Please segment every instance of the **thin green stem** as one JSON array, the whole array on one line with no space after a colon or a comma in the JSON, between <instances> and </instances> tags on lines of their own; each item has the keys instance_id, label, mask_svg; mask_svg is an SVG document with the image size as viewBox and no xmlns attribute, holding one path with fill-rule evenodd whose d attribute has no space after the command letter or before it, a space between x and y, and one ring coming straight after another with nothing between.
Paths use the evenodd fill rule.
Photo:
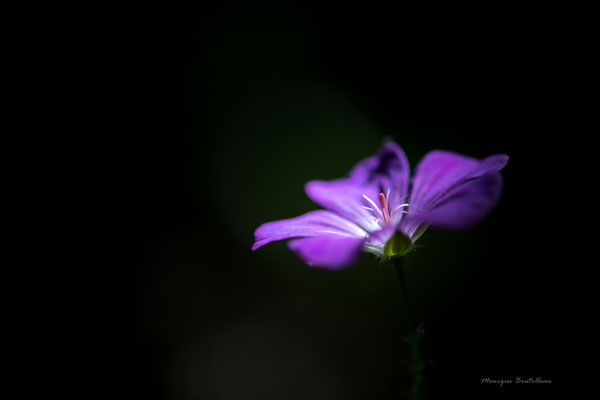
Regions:
<instances>
[{"instance_id":1,"label":"thin green stem","mask_svg":"<svg viewBox=\"0 0 600 400\"><path fill-rule=\"evenodd\" d=\"M395 257L393 260L398 280L401 293L404 299L404 303L409 323L411 347L411 361L412 379L411 400L416 400L420 399L422 378L421 373L421 359L418 339L416 319L414 313L409 297L404 274L403 257Z\"/></svg>"}]
</instances>

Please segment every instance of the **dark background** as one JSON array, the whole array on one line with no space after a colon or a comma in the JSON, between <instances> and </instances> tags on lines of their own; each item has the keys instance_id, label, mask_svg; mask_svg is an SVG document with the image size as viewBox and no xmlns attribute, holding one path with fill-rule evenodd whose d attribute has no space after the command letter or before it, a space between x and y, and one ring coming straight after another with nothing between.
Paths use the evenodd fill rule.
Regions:
<instances>
[{"instance_id":1,"label":"dark background","mask_svg":"<svg viewBox=\"0 0 600 400\"><path fill-rule=\"evenodd\" d=\"M418 318L423 324L426 398L547 398L564 387L565 292L560 255L566 240L556 233L556 219L562 210L567 159L560 138L567 134L572 116L570 88L576 67L567 62L576 51L564 34L567 17L529 9L418 9L407 4L344 6L322 3L223 6L178 2L143 4L82 10L61 52L69 61L60 74L69 94L68 126L74 137L67 141L67 185L74 197L62 205L75 215L76 228L67 236L75 263L52 271L58 284L51 297L61 299L48 307L52 322L43 326L49 340L40 345L51 385L81 398L218 399L405 399L409 385L407 327L393 270L366 255L357 266L338 273L308 268L280 242L251 253L252 231L263 222L291 217L316 208L302 191L306 180L340 178L359 160L374 153L384 138L391 136L405 149L412 167L431 149L446 149L477 157L506 152L511 158L503 173L505 185L501 203L479 227L467 232L427 232L407 259L407 278ZM481 378L509 379L516 377L551 379L552 385L481 385Z\"/></svg>"}]
</instances>

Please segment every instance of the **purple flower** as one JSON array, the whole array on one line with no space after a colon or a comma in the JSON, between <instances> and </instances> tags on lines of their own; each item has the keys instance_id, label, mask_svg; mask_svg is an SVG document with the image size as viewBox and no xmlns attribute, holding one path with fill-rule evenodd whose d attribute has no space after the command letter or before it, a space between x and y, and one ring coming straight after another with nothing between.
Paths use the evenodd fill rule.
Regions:
<instances>
[{"instance_id":1,"label":"purple flower","mask_svg":"<svg viewBox=\"0 0 600 400\"><path fill-rule=\"evenodd\" d=\"M313 201L328 210L311 211L298 217L262 224L254 233L255 240L252 251L272 241L295 238L288 243L289 248L297 253L308 265L332 269L341 269L355 262L362 251L384 257L401 256L410 251L412 245L428 227L448 229L464 229L473 226L483 219L499 200L503 180L499 172L508 162L508 155L493 155L481 160L446 151L431 151L417 165L411 181L409 164L403 151L396 143L390 142L380 148L376 154L359 162L345 178L329 181L310 181L305 186L306 193Z\"/></svg>"}]
</instances>

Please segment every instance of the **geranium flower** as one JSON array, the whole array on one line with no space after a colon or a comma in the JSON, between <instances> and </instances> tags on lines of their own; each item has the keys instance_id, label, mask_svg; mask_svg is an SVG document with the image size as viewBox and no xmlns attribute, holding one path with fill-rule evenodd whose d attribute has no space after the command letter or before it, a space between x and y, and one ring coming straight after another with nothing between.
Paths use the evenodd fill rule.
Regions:
<instances>
[{"instance_id":1,"label":"geranium flower","mask_svg":"<svg viewBox=\"0 0 600 400\"><path fill-rule=\"evenodd\" d=\"M382 257L402 256L409 252L413 244L428 227L447 229L465 229L473 226L482 220L499 200L502 184L502 178L498 171L506 165L509 156L498 154L480 160L447 151L430 151L416 166L414 176L410 180L410 167L403 151L396 143L390 142L380 148L376 154L359 162L345 178L329 181L312 180L305 185L305 192L314 202L328 210L311 211L295 218L265 223L254 231L255 240L252 251L275 240L294 239L288 242L289 248L298 254L308 265L332 269L340 269L348 266L357 260L361 252L369 252Z\"/></svg>"}]
</instances>

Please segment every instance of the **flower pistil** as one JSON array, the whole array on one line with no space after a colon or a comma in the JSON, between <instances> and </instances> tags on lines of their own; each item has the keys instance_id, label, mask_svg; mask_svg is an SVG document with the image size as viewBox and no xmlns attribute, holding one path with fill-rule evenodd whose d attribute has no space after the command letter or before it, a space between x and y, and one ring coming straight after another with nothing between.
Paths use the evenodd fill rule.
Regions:
<instances>
[{"instance_id":1,"label":"flower pistil","mask_svg":"<svg viewBox=\"0 0 600 400\"><path fill-rule=\"evenodd\" d=\"M374 207L361 206L364 208L374 213L376 217L370 217L381 227L397 223L401 218L402 214L408 212L401 209L410 205L408 203L398 204L405 196L402 198L390 209L389 205L390 193L390 189L388 189L386 193L380 192L378 198L380 206L378 207L376 203L365 194L361 195Z\"/></svg>"}]
</instances>

